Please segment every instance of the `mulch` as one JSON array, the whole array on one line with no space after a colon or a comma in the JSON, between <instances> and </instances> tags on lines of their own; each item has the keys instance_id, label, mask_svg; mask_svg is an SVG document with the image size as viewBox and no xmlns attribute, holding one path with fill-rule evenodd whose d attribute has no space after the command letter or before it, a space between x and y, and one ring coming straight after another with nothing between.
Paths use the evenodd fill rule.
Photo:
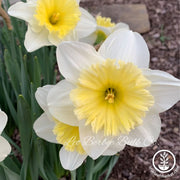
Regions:
<instances>
[{"instance_id":1,"label":"mulch","mask_svg":"<svg viewBox=\"0 0 180 180\"><path fill-rule=\"evenodd\" d=\"M150 68L162 70L167 72L180 79L179 46L180 48L180 33L179 29L178 24L180 24L180 16L179 5L177 0L95 0L81 0L81 6L87 8L93 6L100 6L104 4L135 4L142 3L146 5L150 19L151 29L148 33L142 34L146 41L150 50L151 56ZM180 116L180 102L175 105L169 110L165 112L160 114L161 119L162 123L161 133L158 139L158 141L149 147L145 148L138 148L127 146L124 150L120 152L120 157L111 174L109 180L156 180L160 179L173 180L180 180L180 171L176 173L173 177L167 178L159 178L150 172L150 168L152 165L152 157L158 150L165 149L169 150L174 153L177 163L175 164L180 165L180 128L179 124Z\"/></svg>"}]
</instances>

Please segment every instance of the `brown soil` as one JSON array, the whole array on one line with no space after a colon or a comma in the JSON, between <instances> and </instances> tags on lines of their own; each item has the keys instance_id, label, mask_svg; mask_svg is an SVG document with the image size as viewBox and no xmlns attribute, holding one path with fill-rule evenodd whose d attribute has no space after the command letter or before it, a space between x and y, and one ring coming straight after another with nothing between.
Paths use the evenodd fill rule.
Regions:
<instances>
[{"instance_id":1,"label":"brown soil","mask_svg":"<svg viewBox=\"0 0 180 180\"><path fill-rule=\"evenodd\" d=\"M81 0L81 5L86 8L93 6L100 6L103 4L131 4L144 3L147 7L149 15L151 26L151 30L147 33L143 35L149 47L151 55L151 60L150 67L153 69L157 69L165 71L173 75L178 78L180 78L180 74L179 51L178 47L180 46L180 33L178 25L180 20L180 14L178 0L95 0ZM136 148L128 146L122 151L120 152L120 156L118 162L114 168L109 179L112 180L154 180L161 179L151 173L150 168L152 165L152 157L158 150L165 149L172 151L176 157L177 163L180 166L180 129L179 125L180 115L180 102L179 102L169 110L161 114L162 124L161 133L157 142L151 146L147 148ZM168 180L172 179L175 180L180 180L180 171L173 176L169 178L161 178Z\"/></svg>"}]
</instances>

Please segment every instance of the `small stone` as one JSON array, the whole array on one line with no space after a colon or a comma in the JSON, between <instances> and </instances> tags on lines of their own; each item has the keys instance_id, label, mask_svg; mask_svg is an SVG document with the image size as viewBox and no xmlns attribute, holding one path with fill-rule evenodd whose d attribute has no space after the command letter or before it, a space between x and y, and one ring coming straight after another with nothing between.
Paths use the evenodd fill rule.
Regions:
<instances>
[{"instance_id":1,"label":"small stone","mask_svg":"<svg viewBox=\"0 0 180 180\"><path fill-rule=\"evenodd\" d=\"M159 9L156 9L156 13L161 13L161 9L157 8Z\"/></svg>"},{"instance_id":2,"label":"small stone","mask_svg":"<svg viewBox=\"0 0 180 180\"><path fill-rule=\"evenodd\" d=\"M179 131L179 128L176 127L172 130L176 133L180 132Z\"/></svg>"},{"instance_id":3,"label":"small stone","mask_svg":"<svg viewBox=\"0 0 180 180\"><path fill-rule=\"evenodd\" d=\"M177 49L177 44L173 41L169 41L171 42L167 42L169 43L167 44L169 49Z\"/></svg>"},{"instance_id":4,"label":"small stone","mask_svg":"<svg viewBox=\"0 0 180 180\"><path fill-rule=\"evenodd\" d=\"M102 16L109 17L113 20L111 21L117 22L115 23L122 22L127 23L130 27L130 29L137 32L142 33L148 32L150 29L150 25L149 18L146 7L144 4L123 4L121 5L117 4L113 4L111 5L105 5L94 7L96 6L90 7L89 6L89 11L95 14L97 14L101 13Z\"/></svg>"},{"instance_id":5,"label":"small stone","mask_svg":"<svg viewBox=\"0 0 180 180\"><path fill-rule=\"evenodd\" d=\"M167 50L167 47L165 46L161 46L160 49L163 50Z\"/></svg>"},{"instance_id":6,"label":"small stone","mask_svg":"<svg viewBox=\"0 0 180 180\"><path fill-rule=\"evenodd\" d=\"M158 60L158 58L156 57L154 57L150 60L153 62L157 62Z\"/></svg>"},{"instance_id":7,"label":"small stone","mask_svg":"<svg viewBox=\"0 0 180 180\"><path fill-rule=\"evenodd\" d=\"M170 69L166 71L170 74L173 74L173 70ZM172 124L171 120L170 123L171 124Z\"/></svg>"},{"instance_id":8,"label":"small stone","mask_svg":"<svg viewBox=\"0 0 180 180\"><path fill-rule=\"evenodd\" d=\"M157 33L152 36L155 38L159 38L161 36L159 35L161 34Z\"/></svg>"},{"instance_id":9,"label":"small stone","mask_svg":"<svg viewBox=\"0 0 180 180\"><path fill-rule=\"evenodd\" d=\"M153 148L153 150L157 150L158 146L156 144Z\"/></svg>"}]
</instances>

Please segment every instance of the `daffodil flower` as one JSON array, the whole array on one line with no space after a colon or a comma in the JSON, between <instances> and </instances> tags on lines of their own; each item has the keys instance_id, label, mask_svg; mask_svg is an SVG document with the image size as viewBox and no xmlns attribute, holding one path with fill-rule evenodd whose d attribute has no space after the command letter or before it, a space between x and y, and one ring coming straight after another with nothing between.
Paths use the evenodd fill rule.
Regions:
<instances>
[{"instance_id":1,"label":"daffodil flower","mask_svg":"<svg viewBox=\"0 0 180 180\"><path fill-rule=\"evenodd\" d=\"M0 137L0 162L4 160L6 157L11 151L11 147L6 139L1 136ZM4 112L0 110L0 134L1 134L6 125L7 121L7 116Z\"/></svg>"},{"instance_id":2,"label":"daffodil flower","mask_svg":"<svg viewBox=\"0 0 180 180\"><path fill-rule=\"evenodd\" d=\"M124 29L129 29L129 26L126 24L121 22L116 24L111 21L111 18L103 17L99 15L97 17L96 15L96 20L93 16L89 17L89 19L96 28L93 33L92 33L88 36L84 38L80 39L80 41L87 43L92 45L101 43L103 41L112 33L117 30Z\"/></svg>"},{"instance_id":3,"label":"daffodil flower","mask_svg":"<svg viewBox=\"0 0 180 180\"><path fill-rule=\"evenodd\" d=\"M63 41L74 41L87 36L93 32L96 26L90 21L91 15L84 9L79 7L79 0L27 0L27 3L19 2L11 6L8 11L9 15L25 20L28 24L28 30L27 30L24 43L27 50L30 52L34 51L44 46L57 45Z\"/></svg>"},{"instance_id":4,"label":"daffodil flower","mask_svg":"<svg viewBox=\"0 0 180 180\"><path fill-rule=\"evenodd\" d=\"M149 69L149 62L150 60L148 47L140 34L127 30L120 30L113 33L108 37L97 52L93 47L87 44L79 42L64 42L59 45L57 49L57 59L60 72L66 78L56 85L39 88L36 93L36 98L45 112L35 123L34 128L36 132L40 137L52 142L60 143L64 146L60 151L60 158L63 168L72 170L78 168L88 155L95 160L102 155L113 155L122 150L126 144L138 147L145 147L150 145L157 140L160 133L161 123L159 113L167 110L175 104L180 98L180 80L167 73L162 71Z\"/></svg>"},{"instance_id":5,"label":"daffodil flower","mask_svg":"<svg viewBox=\"0 0 180 180\"><path fill-rule=\"evenodd\" d=\"M38 89L35 95L38 102L41 107L44 111L44 113L38 118L34 124L34 129L37 135L42 138L52 143L62 144L63 146L60 151L59 154L60 159L62 166L66 169L70 170L74 170L81 165L86 158L87 154L84 150L80 142L79 132L79 128L78 125L72 126L64 123L58 120L50 114L49 110L48 109L48 104L47 100L49 92L56 86L54 85L47 85L39 89L38 87ZM64 82L65 81L61 81L60 84ZM66 102L68 106L68 104L70 102ZM70 116L72 116L72 113L70 113ZM66 111L66 109L63 110Z\"/></svg>"}]
</instances>

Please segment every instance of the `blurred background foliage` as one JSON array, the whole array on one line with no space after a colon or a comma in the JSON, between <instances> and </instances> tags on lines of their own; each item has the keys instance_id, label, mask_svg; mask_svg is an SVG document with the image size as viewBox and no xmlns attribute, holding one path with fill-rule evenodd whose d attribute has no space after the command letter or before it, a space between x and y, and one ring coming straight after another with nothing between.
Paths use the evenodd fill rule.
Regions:
<instances>
[{"instance_id":1,"label":"blurred background foliage","mask_svg":"<svg viewBox=\"0 0 180 180\"><path fill-rule=\"evenodd\" d=\"M0 163L0 180L36 180L40 179L47 180L56 180L66 176L67 179L90 180L100 179L103 174L103 178L107 179L111 172L111 171L118 159L118 155L110 157L101 157L95 161L88 157L86 161L78 170L71 172L69 172L63 169L60 163L59 156L60 145L52 144L45 141L37 137L33 129L33 123L43 112L37 103L34 95L37 88L49 84L56 84L58 71L56 67L56 62L55 47L44 47L39 50L29 54L24 47L24 40L27 27L23 21L13 18L11 18L13 29L9 31L4 20L0 21L0 107L8 116L8 124L2 135L8 140L12 147L12 152L4 161ZM7 11L9 4L9 0L4 0L3 8Z\"/></svg>"}]
</instances>

